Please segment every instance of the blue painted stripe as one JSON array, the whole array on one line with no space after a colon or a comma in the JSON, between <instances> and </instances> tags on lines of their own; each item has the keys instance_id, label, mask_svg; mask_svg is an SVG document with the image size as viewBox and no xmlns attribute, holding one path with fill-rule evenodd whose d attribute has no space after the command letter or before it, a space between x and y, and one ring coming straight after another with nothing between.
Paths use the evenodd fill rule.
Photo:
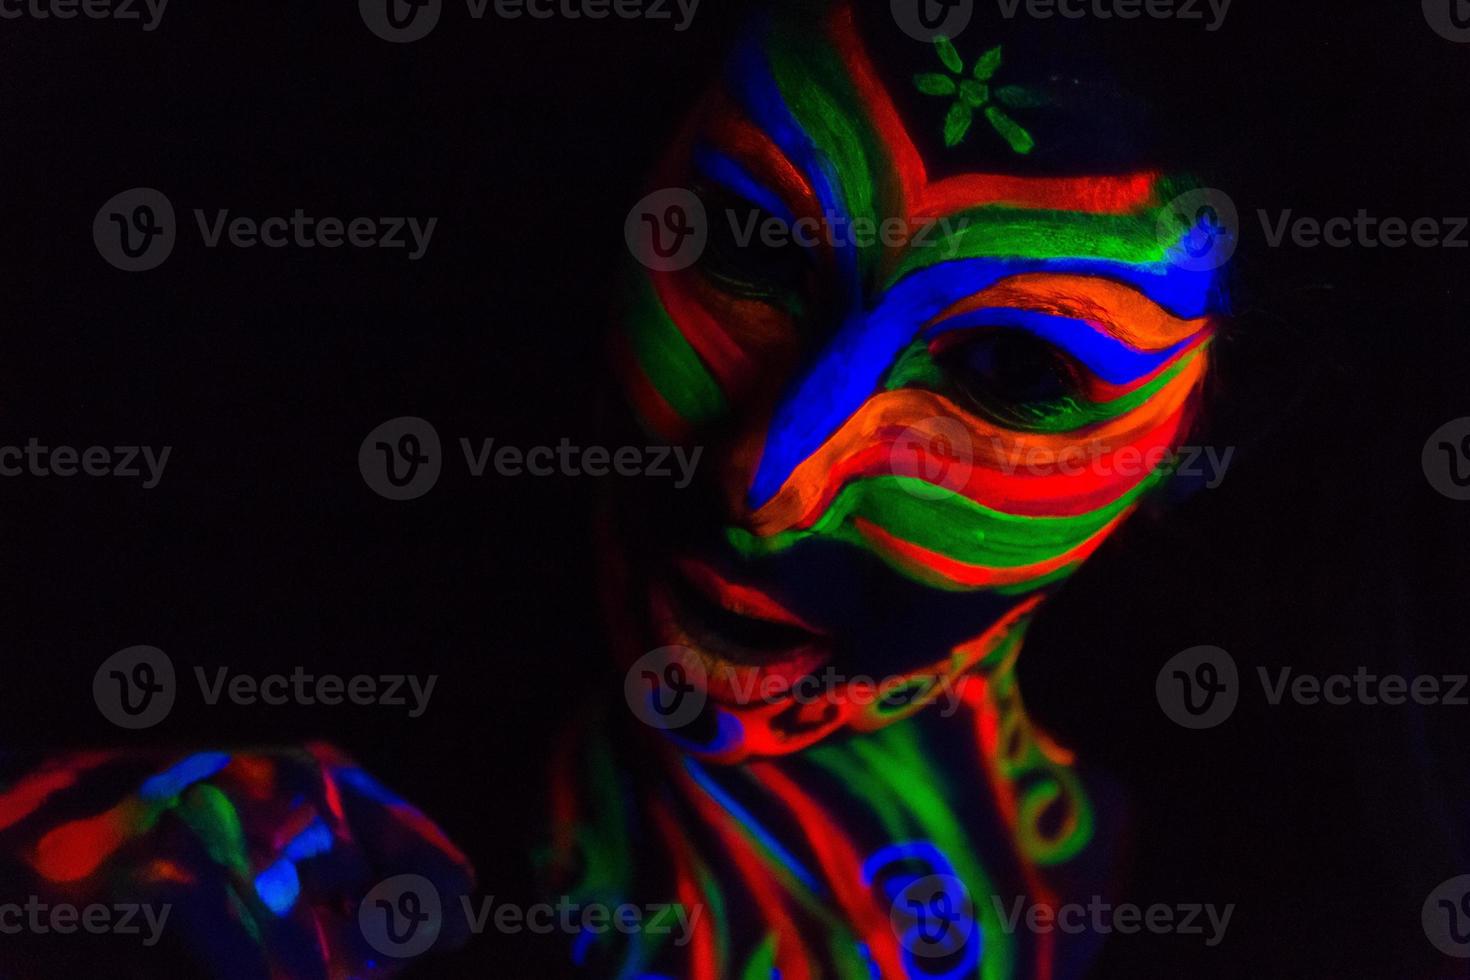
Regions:
<instances>
[{"instance_id":1,"label":"blue painted stripe","mask_svg":"<svg viewBox=\"0 0 1470 980\"><path fill-rule=\"evenodd\" d=\"M850 228L851 216L838 186L832 167L790 111L779 89L760 41L760 32L766 28L763 23L743 35L730 61L726 79L731 92L757 126L770 137L807 180L825 217ZM861 289L856 248L850 236L840 236L834 251L850 298L856 301Z\"/></svg>"},{"instance_id":2,"label":"blue painted stripe","mask_svg":"<svg viewBox=\"0 0 1470 980\"><path fill-rule=\"evenodd\" d=\"M730 191L757 205L785 223L789 229L795 222L795 216L777 194L758 181L736 161L723 153L705 146L696 147L694 155L696 166L704 176Z\"/></svg>"},{"instance_id":3,"label":"blue painted stripe","mask_svg":"<svg viewBox=\"0 0 1470 980\"><path fill-rule=\"evenodd\" d=\"M1113 385L1128 385L1151 374L1187 347L1191 338L1160 352L1139 351L1085 320L1026 310L999 308L989 308L972 311L943 321L926 331L926 339L957 330L987 327L1020 328L1055 345L1068 353L1101 379Z\"/></svg>"},{"instance_id":4,"label":"blue painted stripe","mask_svg":"<svg viewBox=\"0 0 1470 980\"><path fill-rule=\"evenodd\" d=\"M288 859L283 858L272 865L256 877L254 884L257 894L265 905L277 916L282 916L293 907L300 893L300 881L294 864Z\"/></svg>"},{"instance_id":5,"label":"blue painted stripe","mask_svg":"<svg viewBox=\"0 0 1470 980\"><path fill-rule=\"evenodd\" d=\"M784 847L771 836L752 814L726 793L692 758L686 756L684 760L686 768L699 786L733 817L767 850L800 881L820 896L826 891L813 875Z\"/></svg>"},{"instance_id":6,"label":"blue painted stripe","mask_svg":"<svg viewBox=\"0 0 1470 980\"><path fill-rule=\"evenodd\" d=\"M282 853L292 861L300 861L330 851L334 845L334 838L330 830L321 819L316 819L286 845Z\"/></svg>"},{"instance_id":7,"label":"blue painted stripe","mask_svg":"<svg viewBox=\"0 0 1470 980\"><path fill-rule=\"evenodd\" d=\"M403 799L385 787L362 769L354 767L346 767L333 770L335 776L343 783L370 799L388 806L406 805Z\"/></svg>"},{"instance_id":8,"label":"blue painted stripe","mask_svg":"<svg viewBox=\"0 0 1470 980\"><path fill-rule=\"evenodd\" d=\"M177 796L191 785L216 774L231 762L231 754L215 752L195 754L145 781L139 791L139 795L143 800L154 801L167 800Z\"/></svg>"}]
</instances>

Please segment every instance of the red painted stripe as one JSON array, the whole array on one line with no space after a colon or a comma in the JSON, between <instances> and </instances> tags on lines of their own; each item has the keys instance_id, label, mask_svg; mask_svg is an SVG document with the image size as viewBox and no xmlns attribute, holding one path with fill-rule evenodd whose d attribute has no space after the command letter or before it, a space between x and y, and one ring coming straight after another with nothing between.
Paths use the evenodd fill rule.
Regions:
<instances>
[{"instance_id":1,"label":"red painted stripe","mask_svg":"<svg viewBox=\"0 0 1470 980\"><path fill-rule=\"evenodd\" d=\"M905 972L897 938L887 915L877 907L870 890L861 881L862 859L846 835L821 807L777 767L767 762L749 763L750 772L784 803L805 833L808 841L850 924L868 945L870 953L884 976L904 977Z\"/></svg>"},{"instance_id":2,"label":"red painted stripe","mask_svg":"<svg viewBox=\"0 0 1470 980\"><path fill-rule=\"evenodd\" d=\"M1003 568L975 565L959 561L898 537L870 522L860 518L855 521L855 527L874 547L913 572L935 581L937 585L951 584L963 588L1001 587L1020 584L1049 575L1071 564L1078 563L1089 557L1128 515L1132 509L1125 509L1122 513L1077 547L1053 559L1026 566Z\"/></svg>"}]
</instances>

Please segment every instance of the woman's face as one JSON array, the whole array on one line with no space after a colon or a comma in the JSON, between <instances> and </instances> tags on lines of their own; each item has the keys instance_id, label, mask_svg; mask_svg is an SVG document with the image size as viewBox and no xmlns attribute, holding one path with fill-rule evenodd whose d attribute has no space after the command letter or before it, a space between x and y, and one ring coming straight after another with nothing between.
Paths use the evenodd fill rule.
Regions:
<instances>
[{"instance_id":1,"label":"woman's face","mask_svg":"<svg viewBox=\"0 0 1470 980\"><path fill-rule=\"evenodd\" d=\"M1013 637L1037 604L1099 546L1166 473L1207 368L1217 273L1189 259L1190 230L1171 214L1170 201L1185 188L1156 173L1135 171L1096 176L1027 176L1036 142L1027 122L1049 112L1046 92L1007 83L1005 50L987 46L982 27L924 49L933 69L917 77L880 73L846 4L835 4L813 24L755 23L668 153L655 187L687 189L700 203L670 211L675 194L646 212L651 248L635 266L617 354L630 402L645 426L666 440L703 447L698 486L640 516L627 514L618 560L635 550L649 559L624 573L619 608L641 622L630 658L655 647L680 646L710 699L701 720L680 734L706 756L723 761L796 751L838 730L879 728L952 693L948 684ZM704 236L696 261L667 260L669 242ZM783 684L812 675L796 698ZM984 168L967 173L964 161L984 157Z\"/></svg>"}]
</instances>

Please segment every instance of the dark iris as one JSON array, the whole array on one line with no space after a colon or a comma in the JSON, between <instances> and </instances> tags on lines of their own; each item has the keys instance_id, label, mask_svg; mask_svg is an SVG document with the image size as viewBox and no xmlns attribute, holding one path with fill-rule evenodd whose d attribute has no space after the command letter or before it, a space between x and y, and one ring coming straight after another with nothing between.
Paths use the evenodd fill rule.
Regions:
<instances>
[{"instance_id":1,"label":"dark iris","mask_svg":"<svg viewBox=\"0 0 1470 980\"><path fill-rule=\"evenodd\" d=\"M950 345L938 353L936 361L960 393L982 409L1000 414L1005 421L1029 421L1066 404L1079 390L1077 369L1067 356L1051 344L1021 329L995 329L979 333Z\"/></svg>"},{"instance_id":2,"label":"dark iris","mask_svg":"<svg viewBox=\"0 0 1470 980\"><path fill-rule=\"evenodd\" d=\"M708 243L700 261L700 269L726 291L745 297L788 302L797 296L811 268L806 248L794 240L788 223L749 201L718 188L705 187L698 192L705 206L709 230Z\"/></svg>"}]
</instances>

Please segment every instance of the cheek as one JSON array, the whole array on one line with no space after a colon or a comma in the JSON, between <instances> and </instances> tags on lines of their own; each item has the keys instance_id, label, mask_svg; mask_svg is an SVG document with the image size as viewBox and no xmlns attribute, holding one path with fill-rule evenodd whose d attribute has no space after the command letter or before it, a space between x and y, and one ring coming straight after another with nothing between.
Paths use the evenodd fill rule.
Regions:
<instances>
[{"instance_id":1,"label":"cheek","mask_svg":"<svg viewBox=\"0 0 1470 980\"><path fill-rule=\"evenodd\" d=\"M671 439L684 439L717 427L731 429L771 404L792 373L800 354L797 328L791 315L764 302L727 295L712 285L695 269L672 273L638 269L631 275L619 321L623 326L615 338L615 357L635 411L649 428Z\"/></svg>"}]
</instances>

